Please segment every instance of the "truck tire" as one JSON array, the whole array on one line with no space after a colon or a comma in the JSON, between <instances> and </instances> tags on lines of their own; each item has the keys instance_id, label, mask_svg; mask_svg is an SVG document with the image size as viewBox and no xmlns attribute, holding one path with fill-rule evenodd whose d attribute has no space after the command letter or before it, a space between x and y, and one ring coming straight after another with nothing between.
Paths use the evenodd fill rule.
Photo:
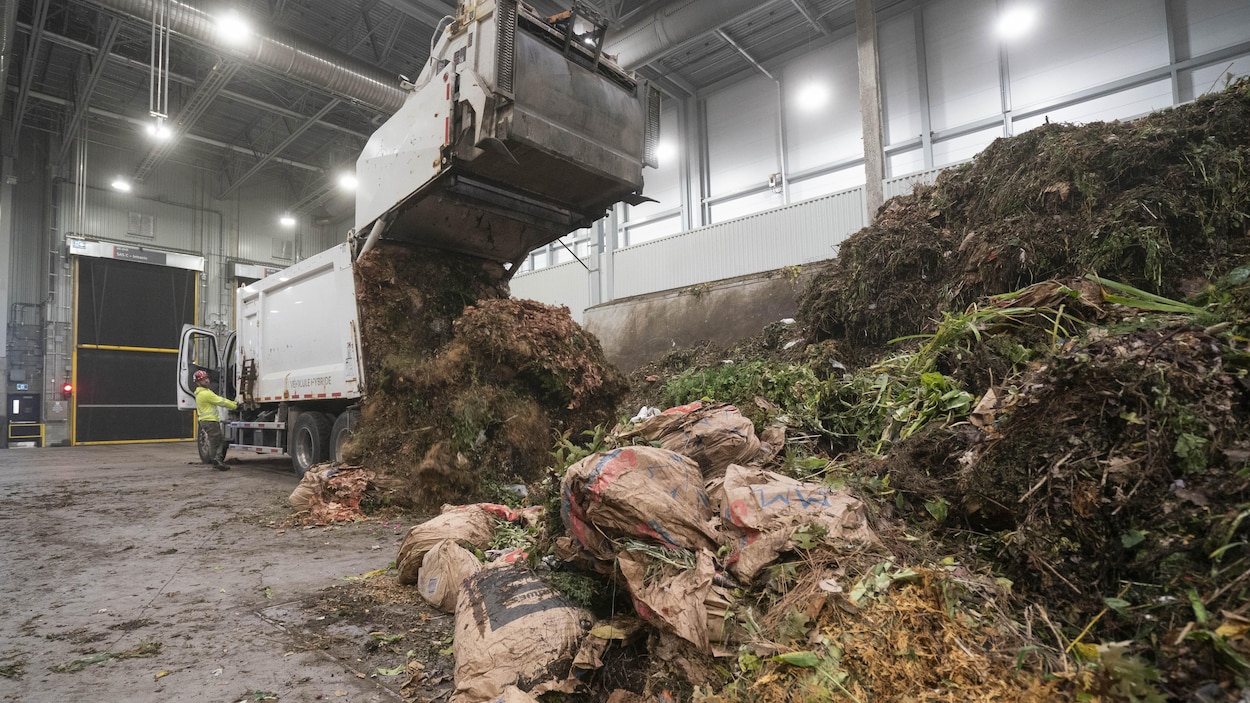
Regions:
<instances>
[{"instance_id":1,"label":"truck tire","mask_svg":"<svg viewBox=\"0 0 1250 703\"><path fill-rule=\"evenodd\" d=\"M349 409L340 414L335 421L330 434L330 456L336 463L344 463L343 447L349 438L354 434L359 423L359 412L354 409Z\"/></svg>"},{"instance_id":2,"label":"truck tire","mask_svg":"<svg viewBox=\"0 0 1250 703\"><path fill-rule=\"evenodd\" d=\"M214 458L210 454L207 437L202 424L199 424L197 432L197 448L201 463L206 464L215 464ZM224 461L229 443L229 439L225 439L222 443L217 461Z\"/></svg>"},{"instance_id":3,"label":"truck tire","mask_svg":"<svg viewBox=\"0 0 1250 703\"><path fill-rule=\"evenodd\" d=\"M301 478L311 466L329 461L329 441L331 426L330 417L324 413L313 411L305 411L295 420L291 442L291 455L295 473Z\"/></svg>"}]
</instances>

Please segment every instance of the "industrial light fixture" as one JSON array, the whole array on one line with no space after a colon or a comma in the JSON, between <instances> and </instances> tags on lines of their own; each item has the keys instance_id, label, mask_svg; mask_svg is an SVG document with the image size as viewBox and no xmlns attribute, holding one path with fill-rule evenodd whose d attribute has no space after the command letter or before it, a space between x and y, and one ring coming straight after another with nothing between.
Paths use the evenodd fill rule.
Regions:
<instances>
[{"instance_id":1,"label":"industrial light fixture","mask_svg":"<svg viewBox=\"0 0 1250 703\"><path fill-rule=\"evenodd\" d=\"M338 179L338 185L345 190L354 191L357 186L357 179L355 175L351 173L342 173Z\"/></svg>"},{"instance_id":2,"label":"industrial light fixture","mask_svg":"<svg viewBox=\"0 0 1250 703\"><path fill-rule=\"evenodd\" d=\"M816 82L812 82L800 88L796 95L796 101L800 109L806 112L814 112L819 110L828 104L830 96L827 86L822 83Z\"/></svg>"},{"instance_id":3,"label":"industrial light fixture","mask_svg":"<svg viewBox=\"0 0 1250 703\"><path fill-rule=\"evenodd\" d=\"M280 224L285 227L294 227L296 224L296 219L292 215L288 214L283 214L279 219Z\"/></svg>"},{"instance_id":4,"label":"industrial light fixture","mask_svg":"<svg viewBox=\"0 0 1250 703\"><path fill-rule=\"evenodd\" d=\"M216 18L216 26L219 37L228 44L241 44L251 33L251 28L247 21L235 10L229 10Z\"/></svg>"},{"instance_id":5,"label":"industrial light fixture","mask_svg":"<svg viewBox=\"0 0 1250 703\"><path fill-rule=\"evenodd\" d=\"M111 186L114 189L121 192L131 192L132 188L130 182L123 177L119 176L112 181Z\"/></svg>"},{"instance_id":6,"label":"industrial light fixture","mask_svg":"<svg viewBox=\"0 0 1250 703\"><path fill-rule=\"evenodd\" d=\"M996 29L998 36L1005 40L1011 40L1026 35L1032 28L1036 22L1037 16L1036 10L1028 5L1018 4L1009 7L999 14Z\"/></svg>"},{"instance_id":7,"label":"industrial light fixture","mask_svg":"<svg viewBox=\"0 0 1250 703\"><path fill-rule=\"evenodd\" d=\"M147 133L153 138L159 141L164 141L170 138L171 132L165 123L164 117L154 117L154 122L146 127Z\"/></svg>"}]
</instances>

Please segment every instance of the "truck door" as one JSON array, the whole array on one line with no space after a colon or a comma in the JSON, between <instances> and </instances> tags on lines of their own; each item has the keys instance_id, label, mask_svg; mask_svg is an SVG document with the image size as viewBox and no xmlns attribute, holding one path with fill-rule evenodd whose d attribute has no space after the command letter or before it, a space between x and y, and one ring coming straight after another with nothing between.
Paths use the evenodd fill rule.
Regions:
<instances>
[{"instance_id":1,"label":"truck door","mask_svg":"<svg viewBox=\"0 0 1250 703\"><path fill-rule=\"evenodd\" d=\"M208 372L210 380L219 384L222 379L222 360L219 354L217 338L212 330L185 324L182 329L179 346L177 386L178 408L182 410L194 410L196 406L194 394L195 385L193 377L197 371L203 370Z\"/></svg>"},{"instance_id":2,"label":"truck door","mask_svg":"<svg viewBox=\"0 0 1250 703\"><path fill-rule=\"evenodd\" d=\"M239 395L238 380L238 371L235 360L235 351L237 340L235 331L231 331L225 337L220 346L219 368L222 372L217 391L222 398L235 399Z\"/></svg>"}]
</instances>

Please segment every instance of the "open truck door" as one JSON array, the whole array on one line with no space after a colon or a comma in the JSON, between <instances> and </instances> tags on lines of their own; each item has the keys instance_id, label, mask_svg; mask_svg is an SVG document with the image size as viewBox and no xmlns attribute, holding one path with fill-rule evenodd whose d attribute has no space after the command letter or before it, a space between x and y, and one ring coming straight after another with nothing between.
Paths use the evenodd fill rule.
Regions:
<instances>
[{"instance_id":1,"label":"open truck door","mask_svg":"<svg viewBox=\"0 0 1250 703\"><path fill-rule=\"evenodd\" d=\"M223 368L216 334L210 329L184 324L181 334L179 348L177 386L178 406L179 410L192 410L196 409L194 373L202 370L207 372L211 381L217 383L221 382Z\"/></svg>"}]
</instances>

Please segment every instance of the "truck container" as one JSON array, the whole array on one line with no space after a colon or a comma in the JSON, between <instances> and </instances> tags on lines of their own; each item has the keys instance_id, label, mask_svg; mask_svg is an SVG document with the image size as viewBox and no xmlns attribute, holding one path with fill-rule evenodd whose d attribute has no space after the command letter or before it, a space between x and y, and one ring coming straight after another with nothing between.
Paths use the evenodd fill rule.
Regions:
<instances>
[{"instance_id":1,"label":"truck container","mask_svg":"<svg viewBox=\"0 0 1250 703\"><path fill-rule=\"evenodd\" d=\"M236 291L235 332L219 334L209 328L185 326L181 336L178 377L178 407L195 410L193 373L205 369L220 396L240 399L240 409L224 427L230 450L260 453L290 453L297 474L322 461L341 460L342 447L358 418L357 404L365 390L365 376L361 358L360 329L350 247L346 242ZM212 461L201 431L196 432L202 461Z\"/></svg>"}]
</instances>

